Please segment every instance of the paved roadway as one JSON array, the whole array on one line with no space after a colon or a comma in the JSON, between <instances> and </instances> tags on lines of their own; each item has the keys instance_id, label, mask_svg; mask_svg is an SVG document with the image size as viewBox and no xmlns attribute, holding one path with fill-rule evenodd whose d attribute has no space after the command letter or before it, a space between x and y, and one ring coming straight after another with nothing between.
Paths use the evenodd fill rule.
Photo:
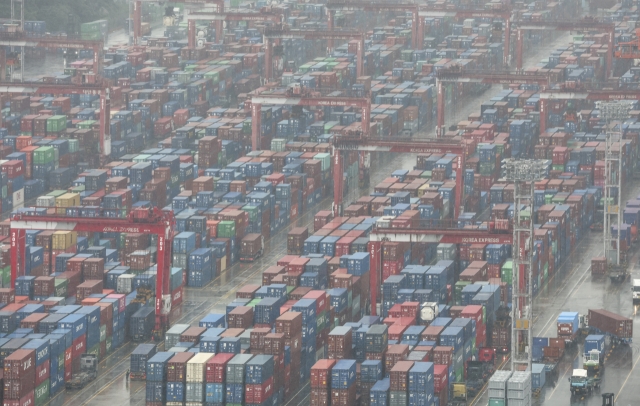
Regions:
<instances>
[{"instance_id":1,"label":"paved roadway","mask_svg":"<svg viewBox=\"0 0 640 406\"><path fill-rule=\"evenodd\" d=\"M179 322L190 324L194 323L208 313L225 311L225 305L234 297L236 289L248 283L260 283L262 270L271 265L286 252L286 234L292 227L313 226L313 214L317 211L331 208L331 198L325 198L319 205L267 241L265 257L251 264L237 264L225 271L206 287L201 289L186 289L182 315ZM556 290L540 294L536 308L542 320L555 317L559 309L584 311L596 298L613 311L628 315L631 311L619 303L627 303L628 284L621 288L602 291L585 276L585 267L595 249L602 250L594 236L581 242L573 259L566 264L572 269L562 278L556 278L563 290L559 299ZM51 405L106 405L120 404L143 405L145 401L144 382L125 383L124 375L129 363L129 355L136 345L128 342L100 363L98 380L80 391L63 391L51 400ZM415 154L392 154L382 159L372 160L371 185L375 185L390 174L392 170L401 168L410 169L415 163ZM501 90L498 85L483 94L447 107L447 126L466 118L468 114L478 111L480 102L487 100ZM63 70L62 58L49 54L44 61L37 63L30 61L26 72L27 76ZM530 66L544 58L554 49L569 42L571 36L564 34L542 47L536 49L535 53L526 58L526 64ZM624 357L611 358L621 365L619 374L615 375L614 367L609 368L604 385L608 391L609 382L619 384L628 378L624 373L630 374L631 365L623 366ZM560 381L556 390L544 395L551 399L549 405L561 405L567 390ZM308 386L290 401L289 405L308 404ZM354 187L345 203L352 201L369 192ZM123 31L111 35L110 43L124 43L125 37ZM570 309L560 299L568 296L571 291L577 297ZM626 399L623 395L619 401L630 400L634 391L627 391ZM434 133L430 131L416 135L422 137L430 137ZM634 352L633 367L637 364L638 356ZM541 326L550 331L550 322ZM575 293L588 292L578 298ZM582 275L575 283L575 274ZM621 297L617 294L620 290L624 292ZM568 385L564 376L564 382L564 386ZM542 324L537 321L536 328ZM541 333L536 329L536 336ZM481 401L477 404L487 404ZM558 288L554 282L554 289Z\"/></svg>"}]
</instances>

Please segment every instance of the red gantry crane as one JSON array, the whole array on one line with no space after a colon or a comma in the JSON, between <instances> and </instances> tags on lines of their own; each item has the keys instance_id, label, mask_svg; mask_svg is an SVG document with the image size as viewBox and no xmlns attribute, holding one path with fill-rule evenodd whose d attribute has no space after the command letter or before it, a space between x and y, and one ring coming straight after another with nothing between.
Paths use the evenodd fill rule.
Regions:
<instances>
[{"instance_id":1,"label":"red gantry crane","mask_svg":"<svg viewBox=\"0 0 640 406\"><path fill-rule=\"evenodd\" d=\"M572 92L560 90L548 90L539 93L540 104L539 108L540 114L540 134L546 131L549 112L549 103L555 100L585 100L590 101L627 100L636 101L640 99L640 90L593 90L582 92Z\"/></svg>"},{"instance_id":2,"label":"red gantry crane","mask_svg":"<svg viewBox=\"0 0 640 406\"><path fill-rule=\"evenodd\" d=\"M619 43L616 49L615 54L615 58L626 59L640 59L640 28L636 28L635 32L636 38L635 40L629 42Z\"/></svg>"},{"instance_id":3,"label":"red gantry crane","mask_svg":"<svg viewBox=\"0 0 640 406\"><path fill-rule=\"evenodd\" d=\"M271 21L281 26L284 22L284 16L280 14L276 14L269 12L230 12L222 13L200 12L192 12L187 16L188 28L188 47L196 47L196 21L210 21L216 23L215 31L216 33L216 43L221 43L223 36L222 22L235 21Z\"/></svg>"},{"instance_id":4,"label":"red gantry crane","mask_svg":"<svg viewBox=\"0 0 640 406\"><path fill-rule=\"evenodd\" d=\"M75 85L77 84L52 84L41 82L0 82L0 93L48 95L85 94L83 95L98 95L100 99L99 130L99 143L101 156L109 156L111 153L111 139L109 122L110 112L110 107L109 88L105 81L98 79L100 83Z\"/></svg>"},{"instance_id":5,"label":"red gantry crane","mask_svg":"<svg viewBox=\"0 0 640 406\"><path fill-rule=\"evenodd\" d=\"M523 49L524 31L541 30L574 31L590 31L603 32L608 35L607 42L608 46L607 51L605 77L610 77L613 71L613 52L615 32L615 24L611 23L603 23L591 18L586 18L577 22L554 21L546 21L531 23L519 23L516 33L516 67L519 72L523 69Z\"/></svg>"},{"instance_id":6,"label":"red gantry crane","mask_svg":"<svg viewBox=\"0 0 640 406\"><path fill-rule=\"evenodd\" d=\"M159 208L147 209L135 209L130 211L127 218L93 217L78 217L50 213L56 209L46 208L46 214L42 215L35 210L24 210L12 215L10 224L11 258L11 286L15 286L16 277L25 275L26 235L26 230L72 231L83 232L139 233L152 234L157 235L157 268L155 308L156 312L155 331L162 334L168 326L172 304L178 305L182 300L182 292L180 288L174 292L170 292L170 279L171 253L175 222L173 211L163 211Z\"/></svg>"},{"instance_id":7,"label":"red gantry crane","mask_svg":"<svg viewBox=\"0 0 640 406\"><path fill-rule=\"evenodd\" d=\"M365 34L355 31L332 31L293 30L278 28L266 28L264 33L265 51L265 75L267 81L273 79L273 40L280 39L296 39L315 40L319 39L336 40L342 40L357 39L358 41L356 68L357 76L362 76L364 69L364 46Z\"/></svg>"},{"instance_id":8,"label":"red gantry crane","mask_svg":"<svg viewBox=\"0 0 640 406\"><path fill-rule=\"evenodd\" d=\"M412 228L382 228L375 226L370 235L370 241L367 246L370 256L370 281L371 311L375 316L377 299L382 283L382 245L384 241L419 243L442 243L465 244L513 244L513 231L509 220L497 220L488 223L488 229L470 228L458 228L455 220L434 220L430 221L423 221L418 224L412 225Z\"/></svg>"},{"instance_id":9,"label":"red gantry crane","mask_svg":"<svg viewBox=\"0 0 640 406\"><path fill-rule=\"evenodd\" d=\"M23 31L16 32L0 32L0 81L5 81L5 75L6 52L4 47L32 47L51 48L74 49L88 49L93 50L93 69L94 73L99 74L102 69L104 42L100 41L83 40L66 38L44 37L39 38L27 36ZM24 67L24 61L21 66Z\"/></svg>"},{"instance_id":10,"label":"red gantry crane","mask_svg":"<svg viewBox=\"0 0 640 406\"><path fill-rule=\"evenodd\" d=\"M367 3L359 1L349 2L338 1L334 2L331 1L326 4L328 17L328 30L333 32L334 28L335 11L359 11L380 13L381 12L392 12L403 11L412 13L412 39L411 44L414 49L419 50L423 48L424 34L424 19L419 19L419 4L382 2L381 3L373 2ZM328 47L333 49L333 40L330 38Z\"/></svg>"},{"instance_id":11,"label":"red gantry crane","mask_svg":"<svg viewBox=\"0 0 640 406\"><path fill-rule=\"evenodd\" d=\"M451 18L459 20L477 18L483 18L500 19L504 20L505 28L504 39L503 64L508 67L511 35L511 22L512 10L509 8L505 8L493 10L477 10L451 9L445 8L440 11L437 11L430 8L428 11L419 11L419 16L421 27L424 27L424 19L429 17L440 18Z\"/></svg>"},{"instance_id":12,"label":"red gantry crane","mask_svg":"<svg viewBox=\"0 0 640 406\"><path fill-rule=\"evenodd\" d=\"M445 135L445 104L444 83L472 83L495 84L505 84L509 85L516 84L537 84L544 87L550 85L550 80L548 76L538 75L527 75L520 73L510 72L506 71L502 72L466 71L458 66L454 66L450 68L444 68L436 72L437 110L437 117L436 136L439 138Z\"/></svg>"},{"instance_id":13,"label":"red gantry crane","mask_svg":"<svg viewBox=\"0 0 640 406\"><path fill-rule=\"evenodd\" d=\"M133 5L132 21L133 27L133 45L139 45L139 38L143 36L141 34L142 30L141 26L142 20L142 2L164 4L164 0L134 0ZM198 5L205 7L211 5L215 6L217 13L224 13L224 0L187 0L184 6L193 6ZM216 34L218 30L222 31L222 21L216 23Z\"/></svg>"}]
</instances>

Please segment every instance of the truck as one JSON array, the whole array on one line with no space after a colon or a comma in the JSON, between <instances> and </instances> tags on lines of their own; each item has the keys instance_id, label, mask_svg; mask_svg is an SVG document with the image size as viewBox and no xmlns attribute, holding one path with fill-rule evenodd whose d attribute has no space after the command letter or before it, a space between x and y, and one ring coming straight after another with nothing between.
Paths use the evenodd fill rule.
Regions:
<instances>
[{"instance_id":1,"label":"truck","mask_svg":"<svg viewBox=\"0 0 640 406\"><path fill-rule=\"evenodd\" d=\"M494 367L493 363L478 361L467 361L466 378L466 387L468 395L473 398L480 392L487 381L494 371Z\"/></svg>"},{"instance_id":2,"label":"truck","mask_svg":"<svg viewBox=\"0 0 640 406\"><path fill-rule=\"evenodd\" d=\"M264 249L264 237L260 234L253 234L248 234L242 238L240 245L240 255L239 260L243 262L251 262L262 256Z\"/></svg>"},{"instance_id":3,"label":"truck","mask_svg":"<svg viewBox=\"0 0 640 406\"><path fill-rule=\"evenodd\" d=\"M629 344L632 342L633 328L633 320L619 315L603 309L589 309L588 314L588 321L589 329L592 334L603 334L609 336L614 346L618 344Z\"/></svg>"},{"instance_id":4,"label":"truck","mask_svg":"<svg viewBox=\"0 0 640 406\"><path fill-rule=\"evenodd\" d=\"M453 383L452 385L451 398L449 402L448 401L448 406L467 406L467 388L465 383Z\"/></svg>"},{"instance_id":5,"label":"truck","mask_svg":"<svg viewBox=\"0 0 640 406\"><path fill-rule=\"evenodd\" d=\"M81 355L80 362L80 372L73 374L72 379L66 382L66 389L72 390L75 389L81 389L87 385L87 384L96 379L97 373L98 357L94 354L89 354L85 353Z\"/></svg>"},{"instance_id":6,"label":"truck","mask_svg":"<svg viewBox=\"0 0 640 406\"><path fill-rule=\"evenodd\" d=\"M496 353L501 354L505 354L510 352L511 342L511 317L509 313L509 309L505 306L501 306L495 313L495 319L491 326L491 347L495 349Z\"/></svg>"},{"instance_id":7,"label":"truck","mask_svg":"<svg viewBox=\"0 0 640 406\"><path fill-rule=\"evenodd\" d=\"M582 315L577 312L561 312L557 319L557 337L564 339L567 347L577 344L578 340L587 332L587 319Z\"/></svg>"},{"instance_id":8,"label":"truck","mask_svg":"<svg viewBox=\"0 0 640 406\"><path fill-rule=\"evenodd\" d=\"M634 279L633 281L631 291L632 289L632 300L634 305L640 303L640 279Z\"/></svg>"},{"instance_id":9,"label":"truck","mask_svg":"<svg viewBox=\"0 0 640 406\"><path fill-rule=\"evenodd\" d=\"M589 378L587 369L573 369L572 375L569 379L570 385L570 389L572 397L591 395L595 390L599 389L600 383L600 379Z\"/></svg>"}]
</instances>

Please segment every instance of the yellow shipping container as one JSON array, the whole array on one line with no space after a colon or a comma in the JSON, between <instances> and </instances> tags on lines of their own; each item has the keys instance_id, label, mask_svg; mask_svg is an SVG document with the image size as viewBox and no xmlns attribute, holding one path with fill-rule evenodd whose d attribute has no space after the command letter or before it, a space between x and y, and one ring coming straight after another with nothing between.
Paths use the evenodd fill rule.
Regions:
<instances>
[{"instance_id":1,"label":"yellow shipping container","mask_svg":"<svg viewBox=\"0 0 640 406\"><path fill-rule=\"evenodd\" d=\"M56 198L56 207L62 208L58 210L58 215L66 215L66 207L81 206L80 199L80 193L66 193Z\"/></svg>"},{"instance_id":2,"label":"yellow shipping container","mask_svg":"<svg viewBox=\"0 0 640 406\"><path fill-rule=\"evenodd\" d=\"M421 185L418 189L418 197L420 197L424 195L426 191L430 188L428 184L423 184L425 185Z\"/></svg>"},{"instance_id":3,"label":"yellow shipping container","mask_svg":"<svg viewBox=\"0 0 640 406\"><path fill-rule=\"evenodd\" d=\"M73 231L55 231L52 237L52 250L65 250L73 245L77 244L77 232Z\"/></svg>"}]
</instances>

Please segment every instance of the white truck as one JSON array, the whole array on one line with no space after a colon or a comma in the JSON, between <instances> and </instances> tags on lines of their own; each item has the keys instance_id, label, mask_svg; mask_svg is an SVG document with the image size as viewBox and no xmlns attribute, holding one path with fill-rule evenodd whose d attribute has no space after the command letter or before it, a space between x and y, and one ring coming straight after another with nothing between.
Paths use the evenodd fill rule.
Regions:
<instances>
[{"instance_id":1,"label":"white truck","mask_svg":"<svg viewBox=\"0 0 640 406\"><path fill-rule=\"evenodd\" d=\"M632 289L632 297L633 303L634 305L640 303L640 279L635 279L633 280Z\"/></svg>"}]
</instances>

